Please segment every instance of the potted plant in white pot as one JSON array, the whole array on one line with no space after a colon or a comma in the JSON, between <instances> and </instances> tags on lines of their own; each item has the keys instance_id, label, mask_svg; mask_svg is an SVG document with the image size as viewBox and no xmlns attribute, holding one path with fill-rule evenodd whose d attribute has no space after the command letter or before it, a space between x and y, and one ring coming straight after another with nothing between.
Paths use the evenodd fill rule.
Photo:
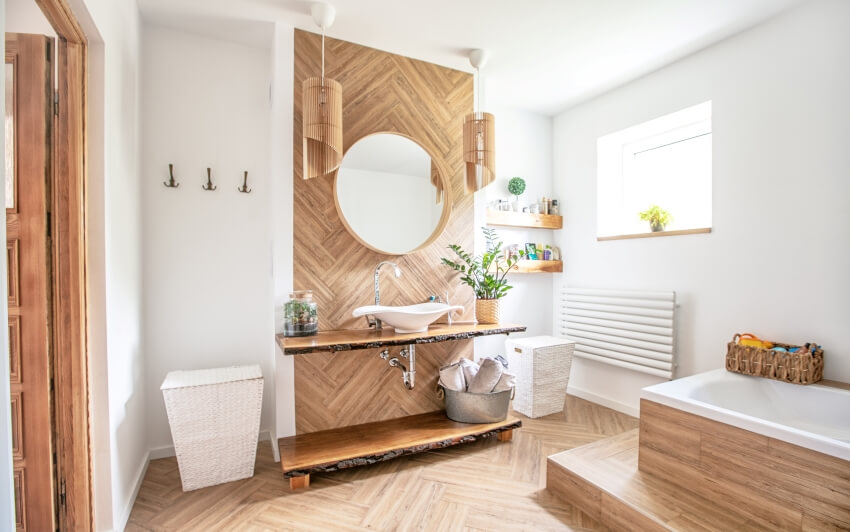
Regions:
<instances>
[{"instance_id":1,"label":"potted plant in white pot","mask_svg":"<svg viewBox=\"0 0 850 532\"><path fill-rule=\"evenodd\" d=\"M512 203L512 210L518 213L521 209L519 206L519 196L523 194L526 188L526 184L525 180L520 177L514 177L509 180L508 185L508 192L514 196Z\"/></svg>"},{"instance_id":2,"label":"potted plant in white pot","mask_svg":"<svg viewBox=\"0 0 850 532\"><path fill-rule=\"evenodd\" d=\"M483 229L486 242L486 252L479 256L474 256L464 251L461 246L454 244L448 246L455 254L459 260L455 261L445 258L441 258L442 263L460 274L460 280L472 288L476 297L475 315L478 323L492 324L499 323L500 311L499 301L512 287L506 282L506 276L510 269L515 267L516 262L525 254L520 250L518 258L506 257L502 250L503 242L499 241L495 230L487 227Z\"/></svg>"}]
</instances>

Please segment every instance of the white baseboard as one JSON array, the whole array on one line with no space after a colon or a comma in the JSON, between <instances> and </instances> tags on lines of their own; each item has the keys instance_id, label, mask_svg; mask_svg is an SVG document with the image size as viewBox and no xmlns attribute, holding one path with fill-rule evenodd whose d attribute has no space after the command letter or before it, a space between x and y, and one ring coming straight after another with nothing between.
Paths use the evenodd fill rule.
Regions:
<instances>
[{"instance_id":1,"label":"white baseboard","mask_svg":"<svg viewBox=\"0 0 850 532\"><path fill-rule=\"evenodd\" d=\"M153 448L149 451L150 460L154 460L176 456L173 445L168 445L170 446L165 446Z\"/></svg>"},{"instance_id":2,"label":"white baseboard","mask_svg":"<svg viewBox=\"0 0 850 532\"><path fill-rule=\"evenodd\" d=\"M120 515L118 523L115 523L115 530L123 532L128 522L132 509L134 505L151 459L149 452L148 455L143 459L137 472L131 497L129 499L121 515Z\"/></svg>"},{"instance_id":3,"label":"white baseboard","mask_svg":"<svg viewBox=\"0 0 850 532\"><path fill-rule=\"evenodd\" d=\"M154 460L158 459L171 457L175 456L174 446L172 445L153 448L150 451L150 460ZM271 441L271 430L261 430L258 436L258 441ZM275 461L279 463L279 450L276 445L272 445L273 453L275 457Z\"/></svg>"},{"instance_id":4,"label":"white baseboard","mask_svg":"<svg viewBox=\"0 0 850 532\"><path fill-rule=\"evenodd\" d=\"M567 393L594 403L604 406L633 417L639 417L639 407L635 407L594 393L583 389L572 386L567 389Z\"/></svg>"}]
</instances>

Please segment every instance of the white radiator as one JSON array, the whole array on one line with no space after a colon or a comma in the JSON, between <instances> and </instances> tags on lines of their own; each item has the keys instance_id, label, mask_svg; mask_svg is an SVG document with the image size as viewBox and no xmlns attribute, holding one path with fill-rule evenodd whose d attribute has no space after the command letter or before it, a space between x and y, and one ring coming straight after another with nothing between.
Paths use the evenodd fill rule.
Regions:
<instances>
[{"instance_id":1,"label":"white radiator","mask_svg":"<svg viewBox=\"0 0 850 532\"><path fill-rule=\"evenodd\" d=\"M675 291L635 291L569 288L565 287L561 291L559 310L559 329L560 335L576 342L575 356L671 379L676 366L674 325Z\"/></svg>"}]
</instances>

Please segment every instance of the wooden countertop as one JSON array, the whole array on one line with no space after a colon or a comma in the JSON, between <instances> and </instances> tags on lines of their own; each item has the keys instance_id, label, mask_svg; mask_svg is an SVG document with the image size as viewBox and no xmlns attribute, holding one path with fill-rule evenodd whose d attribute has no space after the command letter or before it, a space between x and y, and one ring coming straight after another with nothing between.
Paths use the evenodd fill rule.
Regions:
<instances>
[{"instance_id":1,"label":"wooden countertop","mask_svg":"<svg viewBox=\"0 0 850 532\"><path fill-rule=\"evenodd\" d=\"M524 332L527 327L522 325L502 324L482 324L464 323L451 325L439 324L430 326L426 332L416 333L396 333L391 326L379 331L372 329L361 329L326 331L320 331L317 335L304 337L286 337L281 334L276 335L277 342L286 356L324 351L332 352L415 344L422 344L467 339L483 336Z\"/></svg>"}]
</instances>

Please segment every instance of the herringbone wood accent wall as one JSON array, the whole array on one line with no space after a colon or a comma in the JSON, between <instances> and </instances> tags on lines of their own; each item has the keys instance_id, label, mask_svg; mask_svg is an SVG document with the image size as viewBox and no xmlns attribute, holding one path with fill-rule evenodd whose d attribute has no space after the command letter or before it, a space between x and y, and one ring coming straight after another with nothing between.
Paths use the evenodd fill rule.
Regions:
<instances>
[{"instance_id":1,"label":"herringbone wood accent wall","mask_svg":"<svg viewBox=\"0 0 850 532\"><path fill-rule=\"evenodd\" d=\"M354 308L374 302L373 270L381 260L394 260L403 271L401 280L385 270L381 280L382 304L404 304L425 301L429 295L448 292L451 303L467 306L461 320L473 319L473 294L438 263L449 243L458 243L471 250L474 238L473 197L464 193L462 146L462 118L473 109L473 78L470 74L326 37L326 76L338 80L343 86L343 121L345 150L359 139L377 132L399 132L418 141L448 173L452 214L444 233L432 244L407 256L386 256L363 247L347 232L335 209L332 178L302 179L302 157L301 88L304 78L321 74L321 36L295 30L294 107L294 289L312 289L320 311L320 330L363 328L366 321L350 317ZM470 340L417 346L417 380L415 390L409 391L402 386L401 372L388 366L373 350L295 355L296 431L302 433L432 411L443 407L434 393L437 367L473 353Z\"/></svg>"}]
</instances>

